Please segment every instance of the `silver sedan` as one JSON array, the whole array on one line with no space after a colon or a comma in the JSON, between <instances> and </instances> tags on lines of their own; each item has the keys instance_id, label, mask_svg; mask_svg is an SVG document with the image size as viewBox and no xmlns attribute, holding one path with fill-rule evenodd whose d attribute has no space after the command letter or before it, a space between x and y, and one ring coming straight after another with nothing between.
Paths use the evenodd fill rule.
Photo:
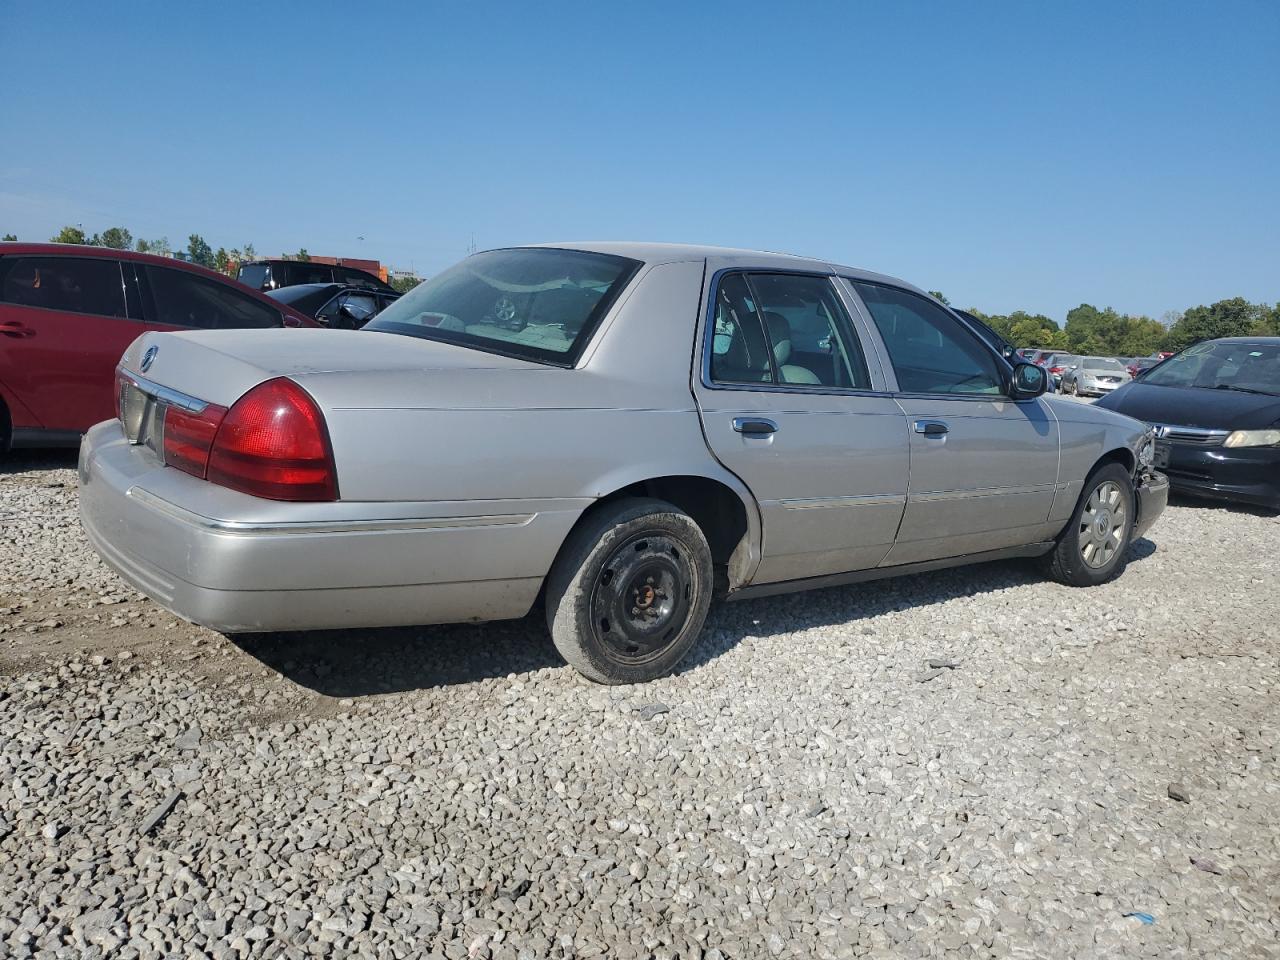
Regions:
<instances>
[{"instance_id":1,"label":"silver sedan","mask_svg":"<svg viewBox=\"0 0 1280 960\"><path fill-rule=\"evenodd\" d=\"M1078 358L1075 365L1062 374L1061 392L1074 396L1100 396L1112 392L1133 379L1123 363L1116 359L1110 358L1086 356Z\"/></svg>"},{"instance_id":2,"label":"silver sedan","mask_svg":"<svg viewBox=\"0 0 1280 960\"><path fill-rule=\"evenodd\" d=\"M841 584L1001 558L1040 557L1050 575L1077 587L1099 584L1121 573L1130 541L1151 526L1165 505L1168 483L1151 469L1152 442L1145 425L1115 413L1042 396L1046 372L1028 363L1009 364L962 320L917 288L889 277L817 260L746 251L660 244L602 243L515 248L478 253L414 289L361 330L217 331L143 334L117 368L117 419L99 424L85 437L80 458L82 521L97 551L129 581L176 614L228 633L521 618L543 597L551 636L564 657L590 679L610 683L641 681L670 671L693 645L714 595L734 599Z\"/></svg>"}]
</instances>

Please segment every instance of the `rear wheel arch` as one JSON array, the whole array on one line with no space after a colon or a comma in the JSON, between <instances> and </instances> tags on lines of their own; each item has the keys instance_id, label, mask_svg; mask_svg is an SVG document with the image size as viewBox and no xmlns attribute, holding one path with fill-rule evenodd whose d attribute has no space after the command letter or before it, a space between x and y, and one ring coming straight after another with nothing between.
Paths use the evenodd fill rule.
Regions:
<instances>
[{"instance_id":1,"label":"rear wheel arch","mask_svg":"<svg viewBox=\"0 0 1280 960\"><path fill-rule=\"evenodd\" d=\"M705 476L680 474L649 477L620 486L597 499L578 519L566 538L567 543L577 530L589 523L601 512L626 499L643 498L665 501L688 515L699 526L710 547L715 571L717 592L727 592L744 585L753 573L759 558L759 521L754 502L747 491L737 489L723 480Z\"/></svg>"}]
</instances>

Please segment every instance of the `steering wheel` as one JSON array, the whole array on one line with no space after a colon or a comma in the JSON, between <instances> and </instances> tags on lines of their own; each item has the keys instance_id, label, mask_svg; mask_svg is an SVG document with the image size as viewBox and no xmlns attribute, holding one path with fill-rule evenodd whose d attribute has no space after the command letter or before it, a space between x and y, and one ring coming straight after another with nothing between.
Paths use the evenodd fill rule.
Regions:
<instances>
[{"instance_id":1,"label":"steering wheel","mask_svg":"<svg viewBox=\"0 0 1280 960\"><path fill-rule=\"evenodd\" d=\"M506 296L499 296L493 305L493 313L500 326L517 331L523 329L526 323L517 316L517 308L513 300Z\"/></svg>"}]
</instances>

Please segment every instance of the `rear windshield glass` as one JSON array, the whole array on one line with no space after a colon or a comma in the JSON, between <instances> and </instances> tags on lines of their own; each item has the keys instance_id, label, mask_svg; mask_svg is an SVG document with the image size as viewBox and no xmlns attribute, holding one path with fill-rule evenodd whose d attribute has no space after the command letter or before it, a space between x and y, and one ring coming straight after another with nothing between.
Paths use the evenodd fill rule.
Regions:
<instances>
[{"instance_id":1,"label":"rear windshield glass","mask_svg":"<svg viewBox=\"0 0 1280 960\"><path fill-rule=\"evenodd\" d=\"M267 286L269 275L269 267L264 264L250 264L240 267L238 274L238 280L254 289L260 290Z\"/></svg>"},{"instance_id":2,"label":"rear windshield glass","mask_svg":"<svg viewBox=\"0 0 1280 960\"><path fill-rule=\"evenodd\" d=\"M1125 368L1118 360L1102 358L1085 358L1083 362L1084 369L1089 370L1120 372L1125 372Z\"/></svg>"},{"instance_id":3,"label":"rear windshield glass","mask_svg":"<svg viewBox=\"0 0 1280 960\"><path fill-rule=\"evenodd\" d=\"M637 261L603 254L546 248L517 248L477 254L412 289L362 329L437 340L538 361L573 366L598 322L641 265Z\"/></svg>"},{"instance_id":4,"label":"rear windshield glass","mask_svg":"<svg viewBox=\"0 0 1280 960\"><path fill-rule=\"evenodd\" d=\"M1280 341L1244 342L1216 342L1211 341L1192 346L1144 374L1141 383L1177 387L1195 387L1209 389L1230 389L1280 395Z\"/></svg>"}]
</instances>

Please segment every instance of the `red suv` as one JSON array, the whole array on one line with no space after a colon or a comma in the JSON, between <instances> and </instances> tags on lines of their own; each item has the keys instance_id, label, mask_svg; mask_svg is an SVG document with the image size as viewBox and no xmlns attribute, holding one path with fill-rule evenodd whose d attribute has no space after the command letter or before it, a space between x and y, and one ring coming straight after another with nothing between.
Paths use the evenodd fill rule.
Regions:
<instances>
[{"instance_id":1,"label":"red suv","mask_svg":"<svg viewBox=\"0 0 1280 960\"><path fill-rule=\"evenodd\" d=\"M0 453L12 446L75 445L90 425L114 416L114 370L123 352L136 337L148 330L320 326L304 315L214 271L172 259L100 247L0 242Z\"/></svg>"}]
</instances>

